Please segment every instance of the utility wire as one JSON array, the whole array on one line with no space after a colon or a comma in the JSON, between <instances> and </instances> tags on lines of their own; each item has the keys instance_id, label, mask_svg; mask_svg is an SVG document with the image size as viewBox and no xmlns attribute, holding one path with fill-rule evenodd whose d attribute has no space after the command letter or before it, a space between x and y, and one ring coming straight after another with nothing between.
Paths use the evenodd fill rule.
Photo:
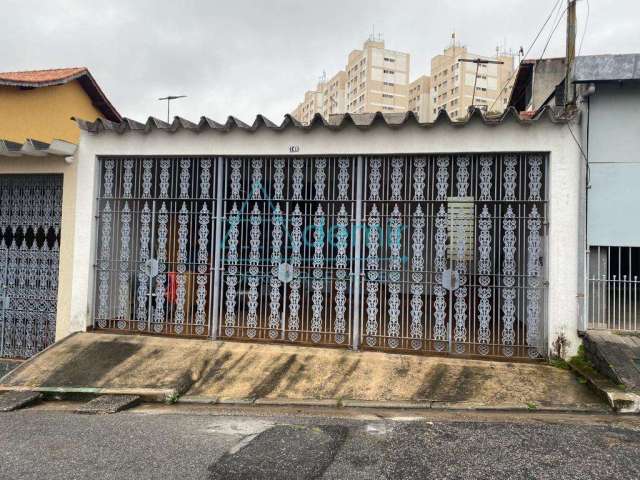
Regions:
<instances>
[{"instance_id":1,"label":"utility wire","mask_svg":"<svg viewBox=\"0 0 640 480\"><path fill-rule=\"evenodd\" d=\"M584 28L582 34L582 35L579 46L578 52L578 56L581 56L580 55L585 37L588 27L589 23L590 7L589 0L586 0L587 10L587 11Z\"/></svg>"},{"instance_id":2,"label":"utility wire","mask_svg":"<svg viewBox=\"0 0 640 480\"><path fill-rule=\"evenodd\" d=\"M568 10L568 7L563 10L559 9L555 20L555 24L552 30L538 59L538 61L542 60L550 43L550 42L558 27ZM517 103L525 94L527 90L523 90L516 99L511 103Z\"/></svg>"},{"instance_id":3,"label":"utility wire","mask_svg":"<svg viewBox=\"0 0 640 480\"><path fill-rule=\"evenodd\" d=\"M562 0L557 0L548 16L536 35L529 47L527 51L524 55L517 68L513 72L499 93L494 101L488 109L487 112L491 111L491 110L497 101L508 86L511 81L518 71L519 68L527 57L540 36Z\"/></svg>"}]
</instances>

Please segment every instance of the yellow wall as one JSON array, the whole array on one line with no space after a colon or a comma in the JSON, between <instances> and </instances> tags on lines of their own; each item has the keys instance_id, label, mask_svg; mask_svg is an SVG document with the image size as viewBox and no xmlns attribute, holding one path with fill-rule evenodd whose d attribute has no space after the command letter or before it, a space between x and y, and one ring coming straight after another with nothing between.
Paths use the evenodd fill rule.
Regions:
<instances>
[{"instance_id":1,"label":"yellow wall","mask_svg":"<svg viewBox=\"0 0 640 480\"><path fill-rule=\"evenodd\" d=\"M48 143L55 139L65 140L74 143L78 143L80 132L75 123L71 121L69 117L74 116L93 121L102 115L92 104L90 99L77 80L63 85L45 87L23 90L16 87L0 86L0 139L23 143L27 137Z\"/></svg>"},{"instance_id":2,"label":"yellow wall","mask_svg":"<svg viewBox=\"0 0 640 480\"><path fill-rule=\"evenodd\" d=\"M76 160L70 165L64 162L64 157L22 157L0 157L0 174L63 174L63 189L60 242L57 313L56 318L56 341L70 334L70 312L73 259L73 251L74 239L77 165Z\"/></svg>"}]
</instances>

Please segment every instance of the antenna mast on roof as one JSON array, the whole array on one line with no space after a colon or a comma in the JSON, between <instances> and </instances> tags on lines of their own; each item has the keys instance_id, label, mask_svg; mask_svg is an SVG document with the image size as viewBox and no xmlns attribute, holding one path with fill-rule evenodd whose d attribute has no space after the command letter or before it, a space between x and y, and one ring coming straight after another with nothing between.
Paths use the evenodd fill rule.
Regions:
<instances>
[{"instance_id":1,"label":"antenna mast on roof","mask_svg":"<svg viewBox=\"0 0 640 480\"><path fill-rule=\"evenodd\" d=\"M186 95L170 96L172 95L164 97L158 98L159 101L167 101L167 123L170 123L170 101L182 98L186 98Z\"/></svg>"}]
</instances>

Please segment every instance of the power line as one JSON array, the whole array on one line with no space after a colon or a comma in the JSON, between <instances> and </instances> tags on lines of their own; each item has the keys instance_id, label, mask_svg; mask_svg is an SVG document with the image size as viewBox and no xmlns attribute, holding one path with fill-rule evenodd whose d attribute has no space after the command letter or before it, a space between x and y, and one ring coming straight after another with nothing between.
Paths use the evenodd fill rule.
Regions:
<instances>
[{"instance_id":1,"label":"power line","mask_svg":"<svg viewBox=\"0 0 640 480\"><path fill-rule=\"evenodd\" d=\"M504 91L508 86L510 82L517 73L519 68L527 57L540 36L562 0L557 0L548 16L536 35L522 59L519 63L517 69L514 69L514 71L505 84L502 89L499 93L496 98L487 111L491 111L491 110Z\"/></svg>"},{"instance_id":2,"label":"power line","mask_svg":"<svg viewBox=\"0 0 640 480\"><path fill-rule=\"evenodd\" d=\"M567 12L568 8L563 9L565 10L559 9L558 14L556 17L555 24L547 40L540 56L537 61L539 61L543 59L545 53L556 30L564 16ZM526 94L526 90L523 90L516 99L511 103L515 103L519 102L522 97Z\"/></svg>"},{"instance_id":3,"label":"power line","mask_svg":"<svg viewBox=\"0 0 640 480\"><path fill-rule=\"evenodd\" d=\"M590 7L589 0L586 0L587 10L587 11L584 28L583 31L579 46L578 52L578 56L580 56L583 44L589 23Z\"/></svg>"}]
</instances>

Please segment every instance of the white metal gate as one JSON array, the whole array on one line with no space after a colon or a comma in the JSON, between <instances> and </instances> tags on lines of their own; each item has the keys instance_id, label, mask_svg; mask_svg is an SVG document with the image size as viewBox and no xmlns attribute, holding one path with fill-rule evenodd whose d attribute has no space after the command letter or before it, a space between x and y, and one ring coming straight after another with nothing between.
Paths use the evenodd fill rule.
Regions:
<instances>
[{"instance_id":1,"label":"white metal gate","mask_svg":"<svg viewBox=\"0 0 640 480\"><path fill-rule=\"evenodd\" d=\"M0 357L27 358L42 350L55 341L57 302L60 230L63 180L61 175L0 175Z\"/></svg>"},{"instance_id":2,"label":"white metal gate","mask_svg":"<svg viewBox=\"0 0 640 480\"><path fill-rule=\"evenodd\" d=\"M290 342L388 350L535 358L544 353L544 254L547 202L545 154L450 155L184 158L102 158L96 286L96 327L103 328L236 339Z\"/></svg>"}]
</instances>

